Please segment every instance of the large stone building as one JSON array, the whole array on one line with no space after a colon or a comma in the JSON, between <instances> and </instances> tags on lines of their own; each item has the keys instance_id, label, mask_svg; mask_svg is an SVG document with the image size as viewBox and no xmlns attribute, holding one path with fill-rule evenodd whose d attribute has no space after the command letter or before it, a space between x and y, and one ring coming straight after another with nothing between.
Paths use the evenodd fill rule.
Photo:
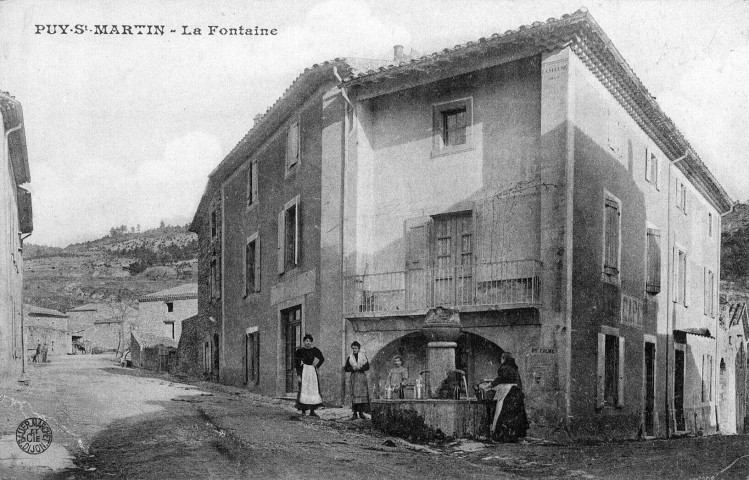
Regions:
<instances>
[{"instance_id":1,"label":"large stone building","mask_svg":"<svg viewBox=\"0 0 749 480\"><path fill-rule=\"evenodd\" d=\"M178 343L181 335L183 321L197 314L198 310L198 303L197 299L198 291L197 284L191 283L149 294L138 298L138 317L137 328L139 332L171 339Z\"/></svg>"},{"instance_id":2,"label":"large stone building","mask_svg":"<svg viewBox=\"0 0 749 480\"><path fill-rule=\"evenodd\" d=\"M0 300L0 377L12 378L20 375L24 368L24 351L22 327L22 312L23 266L22 251L23 239L31 233L33 228L32 219L31 198L29 192L20 186L30 181L24 122L21 104L6 92L0 92L0 116L2 120L2 137L0 141L0 230Z\"/></svg>"},{"instance_id":3,"label":"large stone building","mask_svg":"<svg viewBox=\"0 0 749 480\"><path fill-rule=\"evenodd\" d=\"M116 302L109 303L91 303L79 306L67 312L69 328L73 344L84 348L87 354L93 350L111 352L123 352L130 340L130 335L138 315L137 311L124 303Z\"/></svg>"},{"instance_id":4,"label":"large stone building","mask_svg":"<svg viewBox=\"0 0 749 480\"><path fill-rule=\"evenodd\" d=\"M390 359L397 353L404 356L413 381L427 369L432 392L448 372L433 359L449 358L470 384L495 375L500 352L511 351L518 359L533 427L542 433L564 428L575 436L650 436L716 430L716 338L721 219L733 202L652 97L592 17L581 11L415 59L407 59L396 46L394 63L341 59L306 69L212 173L191 227L199 236L199 319L203 328L192 335L197 361L220 381L276 396L293 396L297 384L291 358L304 333L311 333L330 362L320 370L323 398L340 405L346 396L341 368L351 341L359 340L373 364L370 378L375 396L381 394ZM426 315L447 306L460 335L424 334Z\"/></svg>"},{"instance_id":5,"label":"large stone building","mask_svg":"<svg viewBox=\"0 0 749 480\"><path fill-rule=\"evenodd\" d=\"M27 358L35 353L37 345L48 345L48 356L59 356L73 353L72 340L68 326L68 315L56 310L29 305L24 305L24 323L23 327Z\"/></svg>"}]
</instances>

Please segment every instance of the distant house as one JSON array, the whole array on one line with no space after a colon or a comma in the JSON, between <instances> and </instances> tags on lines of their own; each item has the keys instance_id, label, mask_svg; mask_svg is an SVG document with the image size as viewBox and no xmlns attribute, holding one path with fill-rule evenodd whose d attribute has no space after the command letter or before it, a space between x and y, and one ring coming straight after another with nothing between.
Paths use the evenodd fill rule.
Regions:
<instances>
[{"instance_id":1,"label":"distant house","mask_svg":"<svg viewBox=\"0 0 749 480\"><path fill-rule=\"evenodd\" d=\"M28 358L33 355L38 344L47 344L49 355L63 355L72 353L72 341L68 326L68 315L59 311L30 305L24 305L23 325L24 341Z\"/></svg>"},{"instance_id":2,"label":"distant house","mask_svg":"<svg viewBox=\"0 0 749 480\"><path fill-rule=\"evenodd\" d=\"M163 336L153 335L139 331L132 331L131 336L130 345L132 366L155 371L172 371L176 362L177 343L173 339Z\"/></svg>"},{"instance_id":3,"label":"distant house","mask_svg":"<svg viewBox=\"0 0 749 480\"><path fill-rule=\"evenodd\" d=\"M158 336L165 336L179 343L182 330L182 322L186 319L197 314L198 310L198 287L196 283L182 285L143 296L138 299L139 304L138 315L138 331Z\"/></svg>"},{"instance_id":4,"label":"distant house","mask_svg":"<svg viewBox=\"0 0 749 480\"><path fill-rule=\"evenodd\" d=\"M88 353L93 349L100 349L104 351L116 351L123 348L130 330L130 326L137 318L137 310L121 303L90 303L75 308L67 312L69 317L69 327L71 334L72 342L77 345L83 345Z\"/></svg>"},{"instance_id":5,"label":"distant house","mask_svg":"<svg viewBox=\"0 0 749 480\"><path fill-rule=\"evenodd\" d=\"M22 300L23 276L22 240L33 231L30 193L19 186L30 181L30 176L23 116L21 104L6 92L0 92L0 117L2 121L2 133L0 139L0 222L2 233L0 237L0 377L12 377L22 374L24 353L22 326Z\"/></svg>"}]
</instances>

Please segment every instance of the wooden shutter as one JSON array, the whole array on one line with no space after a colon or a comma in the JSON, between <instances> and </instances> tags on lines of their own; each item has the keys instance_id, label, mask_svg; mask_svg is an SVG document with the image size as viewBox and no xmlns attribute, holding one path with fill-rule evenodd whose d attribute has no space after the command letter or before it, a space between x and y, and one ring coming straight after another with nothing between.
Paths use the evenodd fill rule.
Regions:
<instances>
[{"instance_id":1,"label":"wooden shutter","mask_svg":"<svg viewBox=\"0 0 749 480\"><path fill-rule=\"evenodd\" d=\"M653 294L659 293L661 289L661 248L660 244L661 232L657 229L647 228L647 269L646 292Z\"/></svg>"},{"instance_id":2,"label":"wooden shutter","mask_svg":"<svg viewBox=\"0 0 749 480\"><path fill-rule=\"evenodd\" d=\"M652 160L650 153L646 147L645 149L645 177L646 181L650 182L652 181L652 177L651 172L652 168L651 164Z\"/></svg>"},{"instance_id":3,"label":"wooden shutter","mask_svg":"<svg viewBox=\"0 0 749 480\"><path fill-rule=\"evenodd\" d=\"M300 141L299 122L294 122L289 128L287 139L287 144L286 167L289 168L297 163L299 159L299 147Z\"/></svg>"},{"instance_id":4,"label":"wooden shutter","mask_svg":"<svg viewBox=\"0 0 749 480\"><path fill-rule=\"evenodd\" d=\"M301 219L300 198L298 194L294 199L295 213L296 211L294 229L295 229L294 256L294 264L299 266L300 254L300 223Z\"/></svg>"},{"instance_id":5,"label":"wooden shutter","mask_svg":"<svg viewBox=\"0 0 749 480\"><path fill-rule=\"evenodd\" d=\"M617 400L617 407L624 407L624 376L625 354L625 340L622 336L617 339L619 343L618 348L618 377Z\"/></svg>"},{"instance_id":6,"label":"wooden shutter","mask_svg":"<svg viewBox=\"0 0 749 480\"><path fill-rule=\"evenodd\" d=\"M260 238L259 233L255 240L255 258L254 262L255 276L255 280L254 291L258 293L261 289L261 269Z\"/></svg>"},{"instance_id":7,"label":"wooden shutter","mask_svg":"<svg viewBox=\"0 0 749 480\"><path fill-rule=\"evenodd\" d=\"M596 396L596 408L600 409L604 407L605 401L605 363L606 335L602 333L598 333L597 369Z\"/></svg>"},{"instance_id":8,"label":"wooden shutter","mask_svg":"<svg viewBox=\"0 0 749 480\"><path fill-rule=\"evenodd\" d=\"M604 272L609 275L618 276L619 270L619 243L620 221L620 215L619 204L614 200L607 198L605 202L605 212L606 216L605 221L606 226L605 235L605 249Z\"/></svg>"},{"instance_id":9,"label":"wooden shutter","mask_svg":"<svg viewBox=\"0 0 749 480\"><path fill-rule=\"evenodd\" d=\"M654 156L656 157L653 157L655 172L655 181L656 189L660 191L661 185L661 166L660 157Z\"/></svg>"},{"instance_id":10,"label":"wooden shutter","mask_svg":"<svg viewBox=\"0 0 749 480\"><path fill-rule=\"evenodd\" d=\"M444 128L443 119L443 114L441 110L437 107L433 107L433 151L439 151L443 149Z\"/></svg>"},{"instance_id":11,"label":"wooden shutter","mask_svg":"<svg viewBox=\"0 0 749 480\"><path fill-rule=\"evenodd\" d=\"M688 307L690 303L689 298L690 295L691 277L689 270L689 260L684 252L683 259L684 276L683 281L684 282L683 289L683 303L685 307Z\"/></svg>"},{"instance_id":12,"label":"wooden shutter","mask_svg":"<svg viewBox=\"0 0 749 480\"><path fill-rule=\"evenodd\" d=\"M278 225L277 230L278 234L277 249L277 272L280 274L284 272L284 268L285 234L285 210L282 210L278 215Z\"/></svg>"},{"instance_id":13,"label":"wooden shutter","mask_svg":"<svg viewBox=\"0 0 749 480\"><path fill-rule=\"evenodd\" d=\"M405 220L404 225L405 259L406 280L406 298L407 308L421 308L427 306L430 287L429 273L430 249L431 227L432 221L429 216Z\"/></svg>"},{"instance_id":14,"label":"wooden shutter","mask_svg":"<svg viewBox=\"0 0 749 480\"><path fill-rule=\"evenodd\" d=\"M708 315L709 311L709 297L708 278L708 274L707 267L703 267L703 314Z\"/></svg>"},{"instance_id":15,"label":"wooden shutter","mask_svg":"<svg viewBox=\"0 0 749 480\"><path fill-rule=\"evenodd\" d=\"M251 192L252 202L255 203L258 201L258 179L259 175L258 168L258 162L256 161L251 164Z\"/></svg>"}]
</instances>

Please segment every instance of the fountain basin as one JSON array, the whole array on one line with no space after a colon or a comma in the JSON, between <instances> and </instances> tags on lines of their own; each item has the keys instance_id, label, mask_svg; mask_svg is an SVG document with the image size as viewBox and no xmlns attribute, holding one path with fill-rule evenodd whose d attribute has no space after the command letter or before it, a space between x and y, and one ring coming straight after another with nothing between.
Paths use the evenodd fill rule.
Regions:
<instances>
[{"instance_id":1,"label":"fountain basin","mask_svg":"<svg viewBox=\"0 0 749 480\"><path fill-rule=\"evenodd\" d=\"M489 429L487 407L487 402L474 399L462 399L458 400L444 399L380 399L371 401L372 416L392 416L393 410L413 410L422 418L427 426L440 430L449 437L464 438L472 438L487 437Z\"/></svg>"}]
</instances>

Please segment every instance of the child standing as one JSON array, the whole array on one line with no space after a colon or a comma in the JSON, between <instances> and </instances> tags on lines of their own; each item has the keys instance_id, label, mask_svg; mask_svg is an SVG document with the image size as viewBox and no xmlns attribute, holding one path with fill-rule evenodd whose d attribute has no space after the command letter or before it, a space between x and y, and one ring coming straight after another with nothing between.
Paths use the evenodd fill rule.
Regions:
<instances>
[{"instance_id":1,"label":"child standing","mask_svg":"<svg viewBox=\"0 0 749 480\"><path fill-rule=\"evenodd\" d=\"M389 370L387 383L388 387L393 389L394 392L397 392L398 398L403 399L404 397L404 386L407 384L409 376L408 369L403 364L403 358L399 355L393 356L394 367Z\"/></svg>"}]
</instances>

